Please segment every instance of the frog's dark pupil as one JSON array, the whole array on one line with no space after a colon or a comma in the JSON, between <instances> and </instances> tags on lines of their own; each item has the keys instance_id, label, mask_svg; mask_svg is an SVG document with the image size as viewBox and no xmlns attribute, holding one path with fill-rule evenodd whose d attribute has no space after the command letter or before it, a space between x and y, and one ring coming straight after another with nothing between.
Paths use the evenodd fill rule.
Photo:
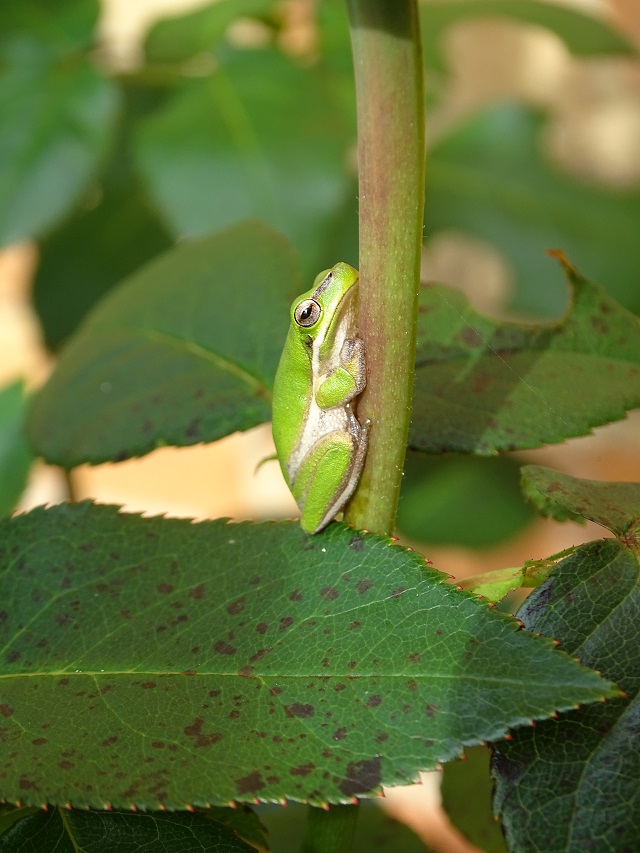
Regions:
<instances>
[{"instance_id":1,"label":"frog's dark pupil","mask_svg":"<svg viewBox=\"0 0 640 853\"><path fill-rule=\"evenodd\" d=\"M302 311L300 316L301 320L306 321L311 316L312 310L312 306L308 304Z\"/></svg>"}]
</instances>

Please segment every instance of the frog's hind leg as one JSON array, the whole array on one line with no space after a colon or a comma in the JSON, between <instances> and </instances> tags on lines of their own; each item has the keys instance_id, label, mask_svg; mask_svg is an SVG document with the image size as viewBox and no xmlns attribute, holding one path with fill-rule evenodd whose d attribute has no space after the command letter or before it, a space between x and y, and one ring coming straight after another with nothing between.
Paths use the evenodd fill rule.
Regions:
<instances>
[{"instance_id":1,"label":"frog's hind leg","mask_svg":"<svg viewBox=\"0 0 640 853\"><path fill-rule=\"evenodd\" d=\"M292 492L302 512L301 525L304 530L310 533L316 533L328 524L344 502L342 496L349 482L355 453L353 437L347 432L335 432L327 435L315 445L307 455L292 485Z\"/></svg>"}]
</instances>

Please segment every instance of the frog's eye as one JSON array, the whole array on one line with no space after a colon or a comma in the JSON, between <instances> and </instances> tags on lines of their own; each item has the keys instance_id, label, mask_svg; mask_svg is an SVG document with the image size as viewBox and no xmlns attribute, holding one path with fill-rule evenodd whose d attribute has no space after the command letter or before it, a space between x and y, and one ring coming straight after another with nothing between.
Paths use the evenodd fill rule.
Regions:
<instances>
[{"instance_id":1,"label":"frog's eye","mask_svg":"<svg viewBox=\"0 0 640 853\"><path fill-rule=\"evenodd\" d=\"M318 302L312 299L308 299L299 303L294 312L294 318L296 323L300 326L306 328L313 326L319 320L321 313L321 308Z\"/></svg>"}]
</instances>

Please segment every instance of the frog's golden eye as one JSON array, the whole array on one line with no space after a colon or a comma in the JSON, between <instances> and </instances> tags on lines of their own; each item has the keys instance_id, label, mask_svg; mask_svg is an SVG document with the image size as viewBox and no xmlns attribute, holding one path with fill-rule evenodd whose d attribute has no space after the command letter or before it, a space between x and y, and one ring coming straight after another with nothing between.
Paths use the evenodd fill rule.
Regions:
<instances>
[{"instance_id":1,"label":"frog's golden eye","mask_svg":"<svg viewBox=\"0 0 640 853\"><path fill-rule=\"evenodd\" d=\"M295 309L294 314L295 323L304 328L308 328L316 324L320 317L322 310L318 302L312 299L306 299L299 303Z\"/></svg>"}]
</instances>

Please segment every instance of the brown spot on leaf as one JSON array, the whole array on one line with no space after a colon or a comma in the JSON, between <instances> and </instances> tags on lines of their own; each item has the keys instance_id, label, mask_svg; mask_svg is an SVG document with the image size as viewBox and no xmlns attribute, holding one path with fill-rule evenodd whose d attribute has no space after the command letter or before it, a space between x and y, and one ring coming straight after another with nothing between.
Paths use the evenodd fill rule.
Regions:
<instances>
[{"instance_id":1,"label":"brown spot on leaf","mask_svg":"<svg viewBox=\"0 0 640 853\"><path fill-rule=\"evenodd\" d=\"M193 747L198 748L207 747L215 744L223 737L220 732L203 733L204 718L198 716L192 724L185 727L183 731L185 735L193 740Z\"/></svg>"},{"instance_id":2,"label":"brown spot on leaf","mask_svg":"<svg viewBox=\"0 0 640 853\"><path fill-rule=\"evenodd\" d=\"M290 593L289 597L288 597L290 601L302 601L303 599L303 595L299 589L295 589Z\"/></svg>"},{"instance_id":3,"label":"brown spot on leaf","mask_svg":"<svg viewBox=\"0 0 640 853\"><path fill-rule=\"evenodd\" d=\"M416 652L408 654L408 659L410 663L418 663L421 661L421 657L422 657L421 653Z\"/></svg>"},{"instance_id":4,"label":"brown spot on leaf","mask_svg":"<svg viewBox=\"0 0 640 853\"><path fill-rule=\"evenodd\" d=\"M316 767L316 765L310 762L306 764L291 768L290 773L295 776L305 776L312 772Z\"/></svg>"},{"instance_id":5,"label":"brown spot on leaf","mask_svg":"<svg viewBox=\"0 0 640 853\"><path fill-rule=\"evenodd\" d=\"M156 682L151 681L147 681L140 684L141 689L152 689L156 687Z\"/></svg>"},{"instance_id":6,"label":"brown spot on leaf","mask_svg":"<svg viewBox=\"0 0 640 853\"><path fill-rule=\"evenodd\" d=\"M266 633L268 629L268 624L263 622L261 622L256 626L256 630L259 634L263 634L262 635Z\"/></svg>"},{"instance_id":7,"label":"brown spot on leaf","mask_svg":"<svg viewBox=\"0 0 640 853\"><path fill-rule=\"evenodd\" d=\"M340 593L338 589L332 586L328 586L320 590L320 595L324 600L331 601L336 599L339 597Z\"/></svg>"},{"instance_id":8,"label":"brown spot on leaf","mask_svg":"<svg viewBox=\"0 0 640 853\"><path fill-rule=\"evenodd\" d=\"M428 704L425 709L425 713L427 717L431 718L435 717L438 711L438 706L434 704Z\"/></svg>"},{"instance_id":9,"label":"brown spot on leaf","mask_svg":"<svg viewBox=\"0 0 640 853\"><path fill-rule=\"evenodd\" d=\"M21 653L16 650L12 650L7 654L6 659L7 663L13 663L20 659Z\"/></svg>"},{"instance_id":10,"label":"brown spot on leaf","mask_svg":"<svg viewBox=\"0 0 640 853\"><path fill-rule=\"evenodd\" d=\"M214 647L214 651L220 654L227 655L232 655L236 653L236 648L223 640L220 640L215 643Z\"/></svg>"},{"instance_id":11,"label":"brown spot on leaf","mask_svg":"<svg viewBox=\"0 0 640 853\"><path fill-rule=\"evenodd\" d=\"M256 793L265 787L265 783L259 771L256 770L246 776L234 780L238 794L245 794Z\"/></svg>"},{"instance_id":12,"label":"brown spot on leaf","mask_svg":"<svg viewBox=\"0 0 640 853\"><path fill-rule=\"evenodd\" d=\"M168 594L173 592L174 588L173 584L167 583L159 583L156 588L159 593L164 594Z\"/></svg>"},{"instance_id":13,"label":"brown spot on leaf","mask_svg":"<svg viewBox=\"0 0 640 853\"><path fill-rule=\"evenodd\" d=\"M284 706L285 713L287 717L308 718L315 716L315 706L311 704L293 703L293 704Z\"/></svg>"},{"instance_id":14,"label":"brown spot on leaf","mask_svg":"<svg viewBox=\"0 0 640 853\"><path fill-rule=\"evenodd\" d=\"M334 740L341 740L347 737L347 731L346 727L341 727L334 732L332 736Z\"/></svg>"},{"instance_id":15,"label":"brown spot on leaf","mask_svg":"<svg viewBox=\"0 0 640 853\"><path fill-rule=\"evenodd\" d=\"M365 594L373 585L373 581L369 579L364 578L359 580L356 584L356 588L357 592L361 595Z\"/></svg>"},{"instance_id":16,"label":"brown spot on leaf","mask_svg":"<svg viewBox=\"0 0 640 853\"><path fill-rule=\"evenodd\" d=\"M227 612L231 615L236 615L242 612L246 605L246 600L243 596L235 601L230 603L227 607Z\"/></svg>"},{"instance_id":17,"label":"brown spot on leaf","mask_svg":"<svg viewBox=\"0 0 640 853\"><path fill-rule=\"evenodd\" d=\"M349 630L354 630L360 627L361 627L362 623L360 621L356 620L349 624Z\"/></svg>"},{"instance_id":18,"label":"brown spot on leaf","mask_svg":"<svg viewBox=\"0 0 640 853\"><path fill-rule=\"evenodd\" d=\"M272 651L272 648L261 648L253 655L249 659L251 663L255 663L263 658Z\"/></svg>"},{"instance_id":19,"label":"brown spot on leaf","mask_svg":"<svg viewBox=\"0 0 640 853\"><path fill-rule=\"evenodd\" d=\"M200 600L204 597L206 588L204 582L189 591L188 596L194 600Z\"/></svg>"},{"instance_id":20,"label":"brown spot on leaf","mask_svg":"<svg viewBox=\"0 0 640 853\"><path fill-rule=\"evenodd\" d=\"M338 787L345 796L352 797L358 794L365 794L370 792L381 784L382 779L381 770L381 759L378 755L370 759L364 759L359 761L351 762L347 765L345 778L341 781Z\"/></svg>"},{"instance_id":21,"label":"brown spot on leaf","mask_svg":"<svg viewBox=\"0 0 640 853\"><path fill-rule=\"evenodd\" d=\"M45 745L48 741L48 739L43 737L33 739L32 744L35 746L40 746Z\"/></svg>"},{"instance_id":22,"label":"brown spot on leaf","mask_svg":"<svg viewBox=\"0 0 640 853\"><path fill-rule=\"evenodd\" d=\"M294 621L293 617L288 616L286 617L281 617L279 621L279 631L285 631L293 625Z\"/></svg>"},{"instance_id":23,"label":"brown spot on leaf","mask_svg":"<svg viewBox=\"0 0 640 853\"><path fill-rule=\"evenodd\" d=\"M104 739L101 743L101 747L106 747L110 746L114 744L118 741L118 737L116 736L111 736L111 737Z\"/></svg>"},{"instance_id":24,"label":"brown spot on leaf","mask_svg":"<svg viewBox=\"0 0 640 853\"><path fill-rule=\"evenodd\" d=\"M365 707L371 708L379 706L382 702L382 696L375 694L370 696L369 696L365 704Z\"/></svg>"},{"instance_id":25,"label":"brown spot on leaf","mask_svg":"<svg viewBox=\"0 0 640 853\"><path fill-rule=\"evenodd\" d=\"M15 709L7 704L0 704L0 714L6 718L10 717L15 713Z\"/></svg>"},{"instance_id":26,"label":"brown spot on leaf","mask_svg":"<svg viewBox=\"0 0 640 853\"><path fill-rule=\"evenodd\" d=\"M389 739L388 738L389 736L387 732L381 732L376 736L375 740L380 743L382 743Z\"/></svg>"}]
</instances>

